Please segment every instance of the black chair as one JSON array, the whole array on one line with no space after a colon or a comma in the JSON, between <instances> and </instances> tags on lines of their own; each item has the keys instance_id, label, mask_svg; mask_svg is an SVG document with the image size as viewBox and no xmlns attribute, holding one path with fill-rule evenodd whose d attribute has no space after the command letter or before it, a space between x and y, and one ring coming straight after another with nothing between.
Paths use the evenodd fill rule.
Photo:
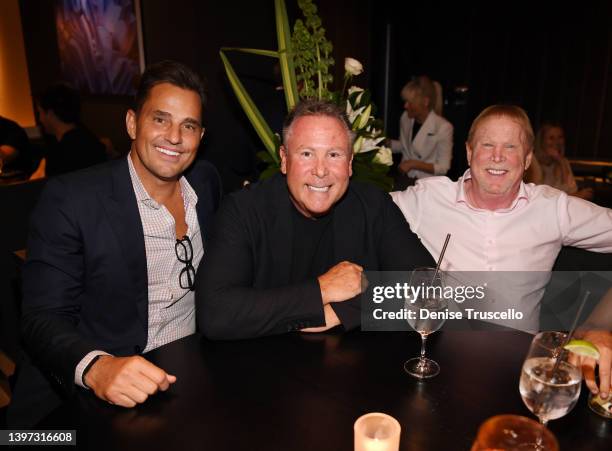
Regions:
<instances>
[{"instance_id":1,"label":"black chair","mask_svg":"<svg viewBox=\"0 0 612 451\"><path fill-rule=\"evenodd\" d=\"M590 314L606 293L612 286L612 254L598 253L570 247L563 247L554 265L552 275L541 304L540 315L540 330L566 330L570 328L577 314L580 303L588 290L590 294L579 319L579 324L586 320Z\"/></svg>"},{"instance_id":2,"label":"black chair","mask_svg":"<svg viewBox=\"0 0 612 451\"><path fill-rule=\"evenodd\" d=\"M0 185L0 208L2 212L2 219L0 223L0 349L16 363L20 358L19 333L19 325L21 297L20 268L21 261L13 252L26 248L29 218L45 184L47 179L42 179L34 181Z\"/></svg>"}]
</instances>

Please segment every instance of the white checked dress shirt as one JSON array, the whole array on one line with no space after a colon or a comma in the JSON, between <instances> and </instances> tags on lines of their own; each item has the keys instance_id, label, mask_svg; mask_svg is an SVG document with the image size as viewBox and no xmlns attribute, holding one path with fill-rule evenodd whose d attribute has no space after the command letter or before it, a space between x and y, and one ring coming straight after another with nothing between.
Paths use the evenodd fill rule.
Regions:
<instances>
[{"instance_id":1,"label":"white checked dress shirt","mask_svg":"<svg viewBox=\"0 0 612 451\"><path fill-rule=\"evenodd\" d=\"M175 250L176 238L174 218L166 208L155 201L146 191L135 170L130 156L128 156L129 171L137 202L143 228L147 263L148 291L148 330L147 343L143 352L147 352L168 343L179 339L195 332L195 299L194 292L180 287L179 274L186 265L178 260ZM188 226L187 235L191 242L193 250L193 267L197 269L203 254L203 246L196 208L198 197L184 176L179 179L184 205L186 222ZM82 386L82 372L96 355L107 354L102 351L92 351L85 356L77 366L75 373L75 384Z\"/></svg>"}]
</instances>

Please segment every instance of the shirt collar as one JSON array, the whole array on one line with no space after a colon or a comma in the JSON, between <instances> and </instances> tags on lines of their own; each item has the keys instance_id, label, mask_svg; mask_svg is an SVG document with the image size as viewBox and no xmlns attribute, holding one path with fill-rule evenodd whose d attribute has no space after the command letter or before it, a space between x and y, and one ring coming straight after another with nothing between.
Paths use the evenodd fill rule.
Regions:
<instances>
[{"instance_id":1,"label":"shirt collar","mask_svg":"<svg viewBox=\"0 0 612 451\"><path fill-rule=\"evenodd\" d=\"M465 189L464 183L472 178L470 169L468 168L464 173L462 177L459 178L457 192L456 203L461 203L473 210L478 211L489 211L487 210L472 206L468 201ZM508 212L514 210L517 206L521 206L529 201L529 194L523 181L521 181L518 194L509 207L504 209L495 210L496 212L501 213Z\"/></svg>"},{"instance_id":2,"label":"shirt collar","mask_svg":"<svg viewBox=\"0 0 612 451\"><path fill-rule=\"evenodd\" d=\"M156 210L161 208L161 204L156 201L149 195L141 181L136 171L131 158L131 150L127 157L130 176L137 201L142 203L147 206ZM197 195L184 176L181 176L179 180L182 195L186 206L190 204L196 206L198 199Z\"/></svg>"}]
</instances>

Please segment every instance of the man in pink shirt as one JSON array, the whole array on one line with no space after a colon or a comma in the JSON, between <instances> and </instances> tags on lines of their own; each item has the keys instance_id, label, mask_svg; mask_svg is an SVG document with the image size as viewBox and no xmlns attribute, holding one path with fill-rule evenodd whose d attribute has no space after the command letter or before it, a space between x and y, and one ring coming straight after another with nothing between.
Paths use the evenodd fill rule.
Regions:
<instances>
[{"instance_id":1,"label":"man in pink shirt","mask_svg":"<svg viewBox=\"0 0 612 451\"><path fill-rule=\"evenodd\" d=\"M404 191L391 193L393 199L405 215L411 227L435 259L439 257L447 232L452 235L442 266L445 271L524 271L529 277L510 300L521 310L537 320L539 304L556 258L562 246L573 246L597 252L612 253L612 211L544 185L523 184L522 178L532 159L534 135L528 116L521 108L514 106L496 105L487 108L473 121L466 145L469 168L456 183L445 177L429 177ZM601 351L599 375L602 397L607 397L610 389L610 372L612 364L612 332L587 332L587 339L597 344ZM584 361L585 378L591 391L598 393L594 378L595 360Z\"/></svg>"}]
</instances>

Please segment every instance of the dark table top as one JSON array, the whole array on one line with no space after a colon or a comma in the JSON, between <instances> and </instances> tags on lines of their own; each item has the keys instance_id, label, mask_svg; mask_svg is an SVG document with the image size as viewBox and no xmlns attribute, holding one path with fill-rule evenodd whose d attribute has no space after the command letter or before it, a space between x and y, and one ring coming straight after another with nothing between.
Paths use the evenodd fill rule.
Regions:
<instances>
[{"instance_id":1,"label":"dark table top","mask_svg":"<svg viewBox=\"0 0 612 451\"><path fill-rule=\"evenodd\" d=\"M381 411L394 416L402 424L400 450L469 450L479 425L490 416L507 413L517 414L534 418L523 404L518 389L520 370L532 336L520 332L444 331L431 336L428 341L428 355L439 362L442 372L435 378L420 383L403 372L403 362L419 353L420 341L417 333L395 332L357 332L314 335L294 334L235 342L210 342L195 334L149 353L147 358L179 378L169 391L156 395L137 408L127 409L111 406L84 393L54 412L44 423L45 427L76 428L78 448L125 450L138 449L193 450L353 450L353 421L366 412ZM585 385L576 407L565 417L548 423L564 450L612 450L612 421L604 419L591 412L586 405Z\"/></svg>"}]
</instances>

